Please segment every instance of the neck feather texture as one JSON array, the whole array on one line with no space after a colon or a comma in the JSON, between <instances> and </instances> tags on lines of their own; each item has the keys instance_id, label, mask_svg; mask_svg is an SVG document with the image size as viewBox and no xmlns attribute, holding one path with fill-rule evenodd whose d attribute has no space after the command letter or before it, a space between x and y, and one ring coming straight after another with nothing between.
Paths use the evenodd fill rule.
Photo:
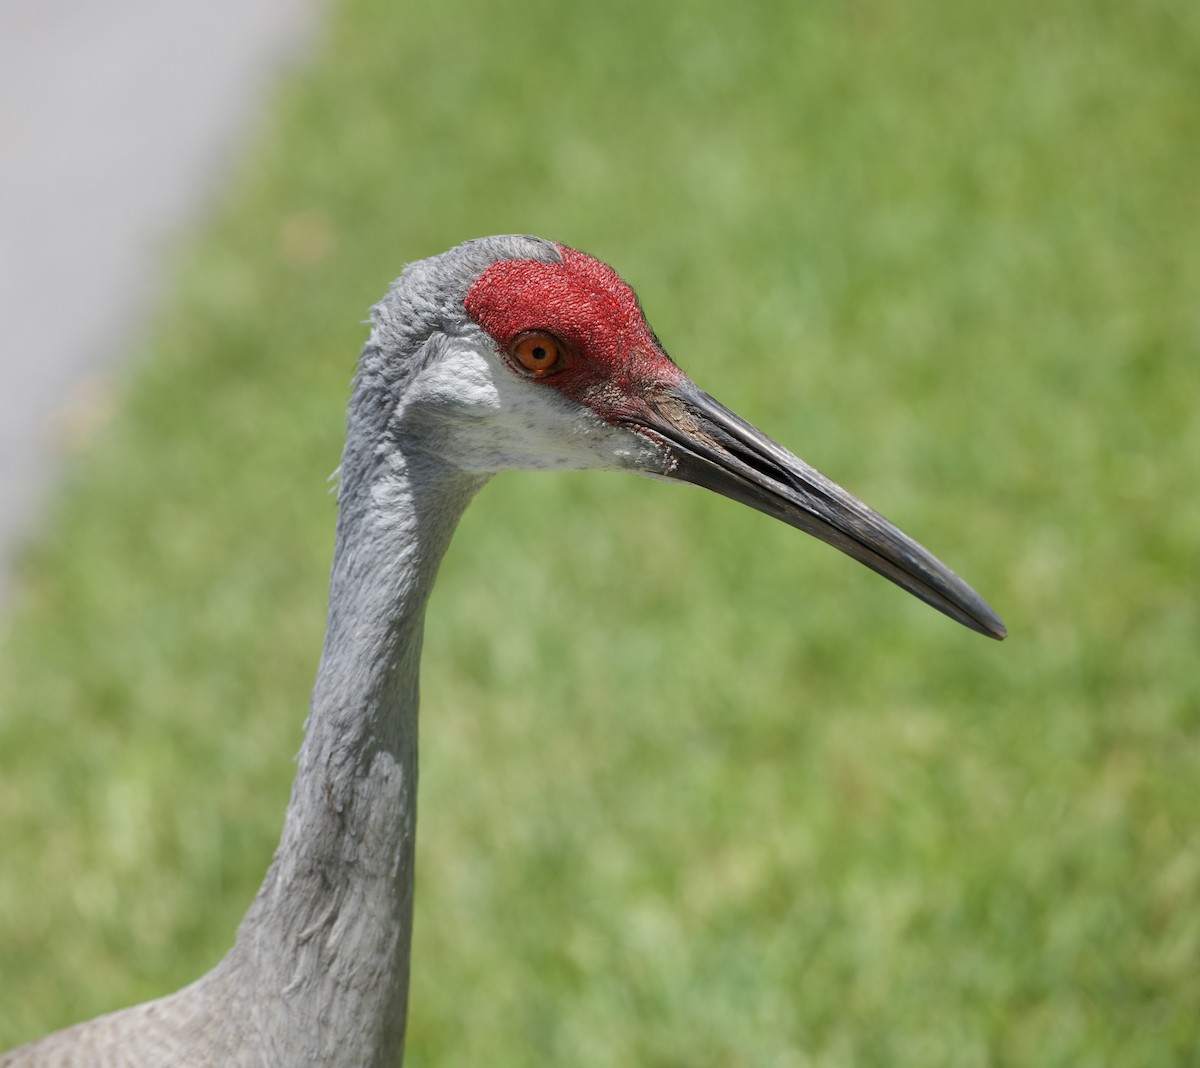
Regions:
<instances>
[{"instance_id":1,"label":"neck feather texture","mask_svg":"<svg viewBox=\"0 0 1200 1068\"><path fill-rule=\"evenodd\" d=\"M463 473L400 441L384 454L346 449L327 634L281 843L229 954L209 974L173 995L74 1026L0 1056L0 1068L105 1065L144 1068L177 1062L195 1068L318 1064L326 1068L395 1068L403 1059L411 936L417 787L418 670L425 608L440 562L459 519L486 477Z\"/></svg>"},{"instance_id":2,"label":"neck feather texture","mask_svg":"<svg viewBox=\"0 0 1200 1068\"><path fill-rule=\"evenodd\" d=\"M147 1064L167 1063L161 1056L183 1057L189 1065L321 1065L330 1068L395 1068L403 1059L411 941L417 789L418 675L425 607L441 560L463 510L486 479L453 469L417 449L390 448L385 455L355 451L353 427L344 462L327 634L280 846L229 954L213 971L177 994L82 1027L116 1023L112 1044L125 1056L150 1041L155 1045Z\"/></svg>"},{"instance_id":3,"label":"neck feather texture","mask_svg":"<svg viewBox=\"0 0 1200 1068\"><path fill-rule=\"evenodd\" d=\"M332 578L328 629L296 778L279 849L228 959L212 974L212 981L272 995L256 1011L272 1040L297 1044L285 1062L359 1065L398 1064L403 1050L411 937L417 787L418 675L425 607L439 565L460 516L484 480L455 472L420 454L415 462L396 450L378 468L346 471Z\"/></svg>"}]
</instances>

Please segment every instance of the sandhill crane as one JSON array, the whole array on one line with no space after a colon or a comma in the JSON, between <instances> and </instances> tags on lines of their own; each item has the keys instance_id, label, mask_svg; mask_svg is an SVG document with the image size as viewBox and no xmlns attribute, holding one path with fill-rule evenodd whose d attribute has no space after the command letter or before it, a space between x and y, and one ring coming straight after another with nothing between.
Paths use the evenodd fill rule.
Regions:
<instances>
[{"instance_id":1,"label":"sandhill crane","mask_svg":"<svg viewBox=\"0 0 1200 1068\"><path fill-rule=\"evenodd\" d=\"M65 1066L369 1066L398 1064L403 1056L412 912L417 754L418 667L425 608L437 568L463 510L489 477L504 469L618 469L697 484L783 520L837 547L954 619L987 636L1004 638L1004 626L985 602L948 568L876 513L697 388L666 355L631 290L610 267L572 248L522 235L474 240L408 267L377 307L355 378L343 458L327 632L280 846L228 954L209 974L170 996L69 1028L0 1057L2 1068Z\"/></svg>"}]
</instances>

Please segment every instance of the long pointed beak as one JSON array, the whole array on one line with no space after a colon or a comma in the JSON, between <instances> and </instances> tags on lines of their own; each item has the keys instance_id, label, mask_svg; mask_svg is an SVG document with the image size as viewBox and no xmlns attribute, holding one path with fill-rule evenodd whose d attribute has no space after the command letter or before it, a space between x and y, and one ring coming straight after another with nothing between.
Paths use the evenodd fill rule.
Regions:
<instances>
[{"instance_id":1,"label":"long pointed beak","mask_svg":"<svg viewBox=\"0 0 1200 1068\"><path fill-rule=\"evenodd\" d=\"M935 608L973 630L998 640L1006 637L1006 627L987 603L966 583L929 552L872 509L686 380L659 394L637 422L665 444L673 460L665 476L705 487L795 526L851 556Z\"/></svg>"}]
</instances>

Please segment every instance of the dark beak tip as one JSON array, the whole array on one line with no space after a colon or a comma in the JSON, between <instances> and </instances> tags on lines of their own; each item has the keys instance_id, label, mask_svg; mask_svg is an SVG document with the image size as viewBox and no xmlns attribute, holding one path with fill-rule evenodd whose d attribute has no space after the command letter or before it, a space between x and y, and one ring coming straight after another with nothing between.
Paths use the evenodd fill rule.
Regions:
<instances>
[{"instance_id":1,"label":"dark beak tip","mask_svg":"<svg viewBox=\"0 0 1200 1068\"><path fill-rule=\"evenodd\" d=\"M958 617L960 622L964 622L971 629L985 636L997 641L1005 640L1008 635L1007 627L990 606L976 595L971 598L976 602L968 611L966 618Z\"/></svg>"}]
</instances>

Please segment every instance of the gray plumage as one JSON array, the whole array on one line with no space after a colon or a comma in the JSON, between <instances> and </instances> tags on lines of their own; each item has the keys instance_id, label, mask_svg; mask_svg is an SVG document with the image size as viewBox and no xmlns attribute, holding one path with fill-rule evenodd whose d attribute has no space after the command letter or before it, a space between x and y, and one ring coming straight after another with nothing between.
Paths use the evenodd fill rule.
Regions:
<instances>
[{"instance_id":1,"label":"gray plumage","mask_svg":"<svg viewBox=\"0 0 1200 1068\"><path fill-rule=\"evenodd\" d=\"M1000 621L969 587L884 520L690 385L641 321L620 323L619 346L569 340L582 306L612 317L625 292L582 255L533 237L479 239L409 267L376 308L354 382L340 475L339 507L326 636L294 785L278 849L229 953L211 972L175 994L72 1027L0 1056L0 1068L78 1068L369 1066L398 1065L403 1055L411 935L417 758L418 669L425 607L438 567L463 510L492 473L507 468L614 468L698 483L816 533L970 627L1002 637ZM528 327L551 331L561 319L564 357L573 373L557 379L524 374L513 356L515 341L466 311L469 292L491 266L509 261L561 269L574 294L569 316L552 306L531 311ZM618 389L607 377L634 378L623 345L645 348L641 378ZM487 296L498 320L512 313L502 293Z\"/></svg>"},{"instance_id":2,"label":"gray plumage","mask_svg":"<svg viewBox=\"0 0 1200 1068\"><path fill-rule=\"evenodd\" d=\"M461 312L466 288L488 264L507 257L558 259L554 246L536 239L502 238L471 242L439 258L411 265L373 311L373 329L361 355L348 414L348 431L340 473L337 539L331 582L328 630L280 846L229 954L205 977L170 996L72 1027L0 1057L2 1068L165 1066L393 1065L403 1042L411 933L413 841L415 832L417 676L424 608L438 564L461 513L487 476L450 471L428 455L409 459L394 448L408 436L394 424L403 388L450 337L474 328Z\"/></svg>"}]
</instances>

